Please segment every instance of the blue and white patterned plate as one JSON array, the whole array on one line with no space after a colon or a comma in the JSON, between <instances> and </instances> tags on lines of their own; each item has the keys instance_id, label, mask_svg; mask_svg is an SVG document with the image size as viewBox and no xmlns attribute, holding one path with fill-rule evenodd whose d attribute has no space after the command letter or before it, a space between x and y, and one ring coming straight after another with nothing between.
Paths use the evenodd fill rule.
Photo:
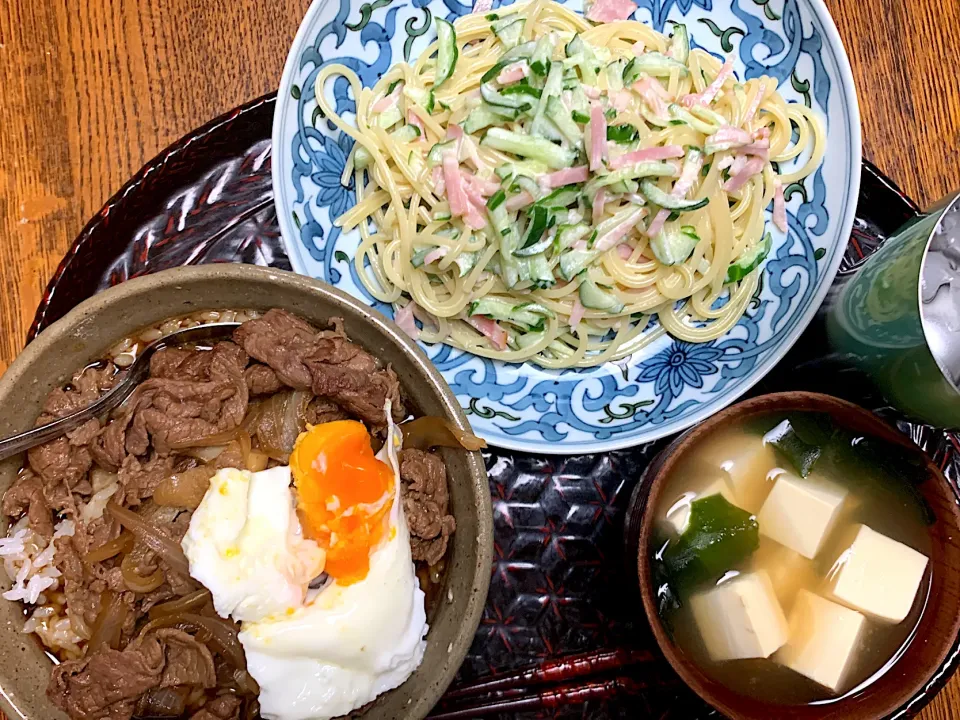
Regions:
<instances>
[{"instance_id":1,"label":"blue and white patterned plate","mask_svg":"<svg viewBox=\"0 0 960 720\"><path fill-rule=\"evenodd\" d=\"M477 433L497 446L545 454L600 452L646 442L682 430L733 402L766 374L799 337L823 300L841 261L854 217L860 177L861 145L859 112L849 63L836 30L822 0L640 0L635 17L662 31L669 19L685 21L696 44L718 55L734 54L738 77L775 76L785 97L812 105L827 120L828 145L823 166L812 176L787 188L789 233L775 233L775 248L764 267L761 287L743 319L727 335L702 345L664 338L631 358L592 369L552 371L530 364L510 364L484 359L441 344L423 347L457 394ZM360 237L356 232L343 234L330 221L355 203L354 189L341 186L340 179L352 142L319 115L313 85L320 66L336 62L348 65L370 86L395 62L416 58L434 37L434 17L452 20L472 9L456 0L314 0L297 34L282 77L273 130L273 180L280 227L294 270L335 285L392 317L392 307L370 298L356 276L352 261ZM353 111L345 80L333 86L339 112ZM567 0L568 6L580 11L582 0Z\"/></svg>"}]
</instances>

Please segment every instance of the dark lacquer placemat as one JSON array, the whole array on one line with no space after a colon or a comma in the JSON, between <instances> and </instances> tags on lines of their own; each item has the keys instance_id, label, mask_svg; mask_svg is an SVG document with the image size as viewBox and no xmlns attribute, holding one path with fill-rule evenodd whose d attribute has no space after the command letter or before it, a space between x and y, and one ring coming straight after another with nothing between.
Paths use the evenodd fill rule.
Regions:
<instances>
[{"instance_id":1,"label":"dark lacquer placemat","mask_svg":"<svg viewBox=\"0 0 960 720\"><path fill-rule=\"evenodd\" d=\"M599 455L545 458L494 449L486 453L495 518L495 548L490 595L481 625L459 678L464 681L529 665L538 660L605 648L656 649L633 585L635 558L623 558L622 526L626 503L644 467L669 438L650 445ZM273 96L256 100L204 126L164 151L141 171L88 224L61 263L37 311L30 338L97 290L137 275L186 264L217 262L248 262L290 269L281 244L272 199L269 140L274 103ZM588 687L584 682L559 683L559 690L530 689L523 698L538 708L502 713L503 718L554 717L696 719L713 713L677 681L663 660L657 659L608 674ZM827 346L823 327L818 318L775 370L752 391L756 394L786 389L816 389L880 409L881 404L855 376L840 371L823 354ZM837 284L841 283L885 237L917 212L917 207L875 168L865 162L856 224ZM956 492L959 444L956 437L931 428L905 424L888 409L890 416L940 463ZM955 667L952 660L932 684L896 717L912 715L933 696Z\"/></svg>"}]
</instances>

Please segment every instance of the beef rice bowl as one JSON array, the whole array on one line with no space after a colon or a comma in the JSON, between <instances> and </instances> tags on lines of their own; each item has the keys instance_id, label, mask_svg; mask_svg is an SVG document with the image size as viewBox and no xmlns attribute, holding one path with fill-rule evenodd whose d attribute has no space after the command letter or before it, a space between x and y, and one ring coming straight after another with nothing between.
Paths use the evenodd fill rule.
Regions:
<instances>
[{"instance_id":1,"label":"beef rice bowl","mask_svg":"<svg viewBox=\"0 0 960 720\"><path fill-rule=\"evenodd\" d=\"M457 527L450 510L447 468L435 446L477 448L481 442L438 418L420 417L393 369L348 339L338 319L319 329L283 309L263 312L209 311L172 319L138 332L48 395L38 425L86 407L114 385L146 344L179 327L214 321L242 321L230 340L204 346L163 348L151 358L149 376L120 408L28 452L26 463L3 498L2 510L11 520L0 554L13 587L2 596L24 604L25 632L34 633L54 662L46 694L72 719L188 718L192 720L333 717L358 708L406 680L422 659L429 618L441 588L449 541Z\"/></svg>"}]
</instances>

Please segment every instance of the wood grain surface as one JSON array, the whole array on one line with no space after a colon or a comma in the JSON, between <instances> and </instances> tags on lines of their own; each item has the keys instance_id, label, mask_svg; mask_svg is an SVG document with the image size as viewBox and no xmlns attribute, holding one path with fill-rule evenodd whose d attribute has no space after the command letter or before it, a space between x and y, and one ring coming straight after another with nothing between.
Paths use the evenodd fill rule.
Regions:
<instances>
[{"instance_id":1,"label":"wood grain surface","mask_svg":"<svg viewBox=\"0 0 960 720\"><path fill-rule=\"evenodd\" d=\"M0 370L4 369L20 350L39 299L60 258L90 216L137 169L166 145L204 122L241 103L276 88L287 50L310 0L4 0L0 6L0 288ZM923 206L960 187L960 8L959 0L827 0L852 62L863 117L864 153ZM920 714L923 720L960 719L960 675Z\"/></svg>"}]
</instances>

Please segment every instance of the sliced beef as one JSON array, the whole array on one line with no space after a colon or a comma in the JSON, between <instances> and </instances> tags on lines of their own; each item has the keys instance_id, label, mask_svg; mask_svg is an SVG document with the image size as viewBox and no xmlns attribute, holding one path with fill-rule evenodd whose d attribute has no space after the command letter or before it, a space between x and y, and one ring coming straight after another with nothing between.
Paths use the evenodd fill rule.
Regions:
<instances>
[{"instance_id":1,"label":"sliced beef","mask_svg":"<svg viewBox=\"0 0 960 720\"><path fill-rule=\"evenodd\" d=\"M128 455L124 460L118 475L121 490L119 494L114 497L115 501L125 506L138 505L142 500L152 496L157 486L166 478L175 472L176 457L170 455L162 456L156 455L143 461L132 455Z\"/></svg>"},{"instance_id":2,"label":"sliced beef","mask_svg":"<svg viewBox=\"0 0 960 720\"><path fill-rule=\"evenodd\" d=\"M315 352L305 360L313 377L312 391L318 396L332 400L343 409L375 428L384 426L383 408L386 400L391 399L393 418L397 422L403 419L405 412L400 396L399 380L391 367L381 369L378 361L371 355L341 336L318 339Z\"/></svg>"},{"instance_id":3,"label":"sliced beef","mask_svg":"<svg viewBox=\"0 0 960 720\"><path fill-rule=\"evenodd\" d=\"M305 358L313 354L314 344L320 333L303 320L283 310L271 309L261 318L245 322L234 332L233 339L253 358L271 367L282 383L295 389L309 390L313 382L312 375L304 362Z\"/></svg>"},{"instance_id":4,"label":"sliced beef","mask_svg":"<svg viewBox=\"0 0 960 720\"><path fill-rule=\"evenodd\" d=\"M198 712L191 717L190 720L239 720L242 706L240 699L233 695L221 695L209 702Z\"/></svg>"},{"instance_id":5,"label":"sliced beef","mask_svg":"<svg viewBox=\"0 0 960 720\"><path fill-rule=\"evenodd\" d=\"M165 647L166 663L159 683L159 687L189 686L207 688L215 687L216 681L216 672L212 655L208 648L188 634L179 630L169 628L156 630L152 633Z\"/></svg>"},{"instance_id":6,"label":"sliced beef","mask_svg":"<svg viewBox=\"0 0 960 720\"><path fill-rule=\"evenodd\" d=\"M274 370L266 365L255 363L244 370L244 378L250 395L265 395L275 393L281 390L284 386Z\"/></svg>"},{"instance_id":7,"label":"sliced beef","mask_svg":"<svg viewBox=\"0 0 960 720\"><path fill-rule=\"evenodd\" d=\"M151 444L159 454L166 455L178 447L188 447L209 436L236 429L242 421L247 409L248 394L243 372L248 360L246 353L234 343L222 342L209 351L163 351L155 367L161 376L151 378L138 386L122 411L104 432L103 447L114 460L121 443L127 453L140 456L146 454Z\"/></svg>"},{"instance_id":8,"label":"sliced beef","mask_svg":"<svg viewBox=\"0 0 960 720\"><path fill-rule=\"evenodd\" d=\"M351 419L351 416L333 401L325 398L313 398L307 406L305 414L305 421L311 425L317 425L340 420Z\"/></svg>"},{"instance_id":9,"label":"sliced beef","mask_svg":"<svg viewBox=\"0 0 960 720\"><path fill-rule=\"evenodd\" d=\"M184 632L174 629L158 629L136 639L123 650L104 648L86 658L64 662L54 668L47 694L52 702L70 715L73 720L130 720L141 695L156 688L174 687L209 688L216 684L216 675L212 656L208 648Z\"/></svg>"},{"instance_id":10,"label":"sliced beef","mask_svg":"<svg viewBox=\"0 0 960 720\"><path fill-rule=\"evenodd\" d=\"M136 641L122 651L105 648L83 659L68 661L54 667L47 693L51 701L74 720L128 720L132 717L137 697L159 684L165 665L164 645L154 637L149 637Z\"/></svg>"},{"instance_id":11,"label":"sliced beef","mask_svg":"<svg viewBox=\"0 0 960 720\"><path fill-rule=\"evenodd\" d=\"M94 569L88 564L82 563L80 550L77 546L78 536L58 538L55 542L56 547L55 562L57 569L61 572L64 592L68 609L81 622L88 628L92 628L96 620L100 608L102 592L107 589L106 582L98 577Z\"/></svg>"},{"instance_id":12,"label":"sliced beef","mask_svg":"<svg viewBox=\"0 0 960 720\"><path fill-rule=\"evenodd\" d=\"M63 388L56 388L49 394L44 404L42 412L37 421L37 425L42 425L75 412L91 404L116 383L117 377L114 366L110 363L106 363L103 367L91 367L87 368L74 378L72 382Z\"/></svg>"},{"instance_id":13,"label":"sliced beef","mask_svg":"<svg viewBox=\"0 0 960 720\"><path fill-rule=\"evenodd\" d=\"M10 517L20 517L25 511L28 516L31 529L47 541L52 537L54 529L50 510L43 492L43 484L40 478L27 469L6 492L3 497L2 506L3 513Z\"/></svg>"},{"instance_id":14,"label":"sliced beef","mask_svg":"<svg viewBox=\"0 0 960 720\"><path fill-rule=\"evenodd\" d=\"M438 563L445 553L450 536L456 529L455 519L448 513L449 505L446 469L442 459L435 454L415 449L406 449L399 453L401 479L403 483L403 507L410 531L413 559L427 562L430 566Z\"/></svg>"},{"instance_id":15,"label":"sliced beef","mask_svg":"<svg viewBox=\"0 0 960 720\"><path fill-rule=\"evenodd\" d=\"M262 318L245 323L235 331L234 338L253 358L270 366L284 384L297 389L311 389L316 395L334 402L341 408L376 428L384 426L383 409L385 400L389 398L392 403L394 419L399 422L405 413L400 397L398 378L390 367L384 368L372 355L350 342L342 332L340 321L335 320L333 330L318 331L302 320L282 310L270 310Z\"/></svg>"}]
</instances>

